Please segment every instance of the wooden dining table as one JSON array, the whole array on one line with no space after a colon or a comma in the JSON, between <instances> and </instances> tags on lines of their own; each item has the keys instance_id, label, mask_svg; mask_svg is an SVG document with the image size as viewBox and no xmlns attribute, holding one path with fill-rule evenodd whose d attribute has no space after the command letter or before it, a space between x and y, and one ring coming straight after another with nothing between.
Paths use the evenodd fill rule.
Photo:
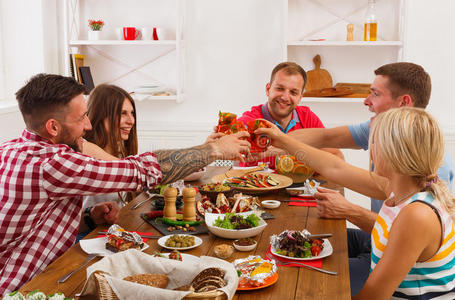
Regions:
<instances>
[{"instance_id":1,"label":"wooden dining table","mask_svg":"<svg viewBox=\"0 0 455 300\"><path fill-rule=\"evenodd\" d=\"M275 218L267 221L267 225L263 232L253 238L259 243L254 250L247 252L234 251L233 255L226 260L230 262L251 255L259 255L264 258L270 243L270 236L286 230L299 230L306 229L312 233L331 233L334 235L329 239L334 252L329 256L322 259L322 268L338 272L337 276L326 274L303 267L292 267L282 266L278 267L278 279L276 283L265 288L245 291L237 291L233 299L350 299L350 290L346 225L345 220L326 219L318 218L316 207L290 206L288 202L282 202L278 208L264 211L271 213ZM30 281L21 287L20 291L24 293L38 289L47 294L62 292L68 297L73 297L81 291L86 279L86 267L102 258L97 258L75 273L64 283L58 283L58 279L83 264L86 260L88 255L81 249L80 244L76 244ZM156 229L141 218L139 214L148 212L152 209L151 202L147 202L136 209L129 209L135 204L147 198L147 193L142 193L121 210L117 224L129 231L151 232L155 235L161 235ZM220 244L231 244L232 241L208 233L197 235L204 241L199 247L183 252L197 256L207 255L216 257L214 247ZM206 173L199 181L186 183L196 186L209 182L213 176L223 173L228 169L224 167L208 167ZM289 195L283 190L259 195L260 200L272 199L283 200L289 200ZM150 246L143 252L152 254L156 251L170 252L158 246L157 239L149 239L146 243ZM99 231L107 229L108 225L98 227L84 238L89 239L97 236ZM343 188L327 182L326 187L338 190L343 194Z\"/></svg>"}]
</instances>

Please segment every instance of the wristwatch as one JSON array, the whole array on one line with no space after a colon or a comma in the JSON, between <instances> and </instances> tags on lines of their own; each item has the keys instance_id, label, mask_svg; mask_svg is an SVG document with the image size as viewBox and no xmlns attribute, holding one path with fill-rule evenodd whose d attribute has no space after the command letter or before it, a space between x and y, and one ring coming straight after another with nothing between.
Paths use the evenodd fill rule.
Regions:
<instances>
[{"instance_id":1,"label":"wristwatch","mask_svg":"<svg viewBox=\"0 0 455 300\"><path fill-rule=\"evenodd\" d=\"M97 226L96 224L91 217L91 212L92 206L85 208L83 212L83 217L84 221L89 228L90 230L94 230Z\"/></svg>"}]
</instances>

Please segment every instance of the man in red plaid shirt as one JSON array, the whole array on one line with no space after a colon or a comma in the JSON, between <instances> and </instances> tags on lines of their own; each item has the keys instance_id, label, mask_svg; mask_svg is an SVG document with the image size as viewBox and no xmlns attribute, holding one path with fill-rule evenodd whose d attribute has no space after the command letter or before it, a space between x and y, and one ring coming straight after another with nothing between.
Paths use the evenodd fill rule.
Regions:
<instances>
[{"instance_id":1,"label":"man in red plaid shirt","mask_svg":"<svg viewBox=\"0 0 455 300\"><path fill-rule=\"evenodd\" d=\"M38 74L16 93L19 106L27 128L23 132L20 138L0 144L0 295L11 292L19 288L72 246L75 240L81 220L82 196L123 191L139 191L163 183L173 182L203 167L216 159L243 159L241 154L249 151L250 144L242 138L248 135L244 133L234 136L229 136L213 142L187 149L169 150L160 150L153 153L149 152L119 160L106 161L97 159L80 153L83 143L83 134L91 128L83 95L85 88L73 79L57 75ZM104 202L91 208L90 214L95 224L115 223L118 217L119 209L115 202Z\"/></svg>"}]
</instances>

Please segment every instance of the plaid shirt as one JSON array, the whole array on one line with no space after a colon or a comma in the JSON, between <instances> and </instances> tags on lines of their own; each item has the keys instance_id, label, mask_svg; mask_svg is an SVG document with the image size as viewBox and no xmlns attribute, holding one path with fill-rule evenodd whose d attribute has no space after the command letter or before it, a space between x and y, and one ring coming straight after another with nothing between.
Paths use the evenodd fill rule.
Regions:
<instances>
[{"instance_id":1,"label":"plaid shirt","mask_svg":"<svg viewBox=\"0 0 455 300\"><path fill-rule=\"evenodd\" d=\"M21 138L0 144L0 295L16 290L36 275L73 245L78 229L81 216L82 196L123 191L135 191L158 184L162 176L156 157L153 153L146 153L116 161L100 161L76 152L66 145L54 144L24 129Z\"/></svg>"}]
</instances>

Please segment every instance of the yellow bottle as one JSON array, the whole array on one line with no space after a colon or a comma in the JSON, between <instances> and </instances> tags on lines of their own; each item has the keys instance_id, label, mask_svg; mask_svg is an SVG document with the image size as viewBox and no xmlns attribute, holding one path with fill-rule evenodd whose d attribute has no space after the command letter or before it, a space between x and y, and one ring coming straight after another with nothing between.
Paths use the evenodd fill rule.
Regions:
<instances>
[{"instance_id":1,"label":"yellow bottle","mask_svg":"<svg viewBox=\"0 0 455 300\"><path fill-rule=\"evenodd\" d=\"M368 0L368 8L365 15L364 30L364 41L376 41L377 39L377 25L376 8L376 4L375 0Z\"/></svg>"}]
</instances>

